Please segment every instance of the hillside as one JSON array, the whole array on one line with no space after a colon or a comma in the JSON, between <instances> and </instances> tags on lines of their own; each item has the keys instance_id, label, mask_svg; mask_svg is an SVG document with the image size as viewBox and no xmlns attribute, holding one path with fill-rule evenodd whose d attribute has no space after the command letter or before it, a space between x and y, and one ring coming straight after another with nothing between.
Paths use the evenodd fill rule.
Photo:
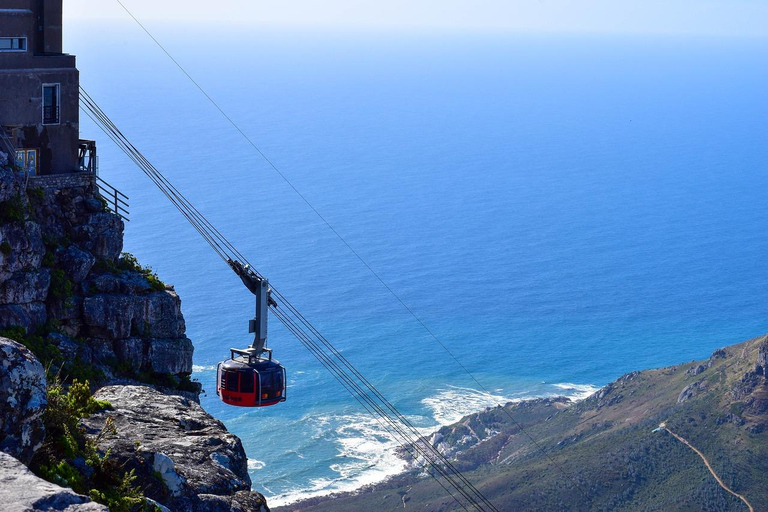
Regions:
<instances>
[{"instance_id":1,"label":"hillside","mask_svg":"<svg viewBox=\"0 0 768 512\"><path fill-rule=\"evenodd\" d=\"M722 489L696 452L659 427L661 423L702 452L726 485L747 498L756 511L768 509L768 336L715 351L708 360L627 374L582 402L573 403L565 399L543 399L505 405L509 416L499 407L463 418L459 423L442 429L429 440L456 460L456 464L500 510L509 511L609 511L744 511L748 506ZM311 500L276 510L316 511L405 510L443 511L461 509L434 480L415 471L356 493ZM516 427L510 416L525 428L525 433Z\"/></svg>"}]
</instances>

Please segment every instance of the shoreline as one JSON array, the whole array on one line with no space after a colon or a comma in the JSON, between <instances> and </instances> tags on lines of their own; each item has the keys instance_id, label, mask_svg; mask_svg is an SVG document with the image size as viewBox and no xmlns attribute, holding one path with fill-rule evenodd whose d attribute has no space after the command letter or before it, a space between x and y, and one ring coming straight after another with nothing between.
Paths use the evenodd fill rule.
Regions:
<instances>
[{"instance_id":1,"label":"shoreline","mask_svg":"<svg viewBox=\"0 0 768 512\"><path fill-rule=\"evenodd\" d=\"M443 428L454 425L469 415L481 413L495 407L542 399L566 398L574 403L584 400L599 390L599 387L589 384L555 383L550 385L563 391L562 393L552 393L519 397L504 397L468 388L447 386L453 392L469 392L477 398L483 397L488 401L483 406L463 410L459 413L449 414L439 407L448 390L442 390L434 396L425 398L421 401L432 413L432 418L437 424L427 427L417 428L422 440L429 440ZM396 458L398 463L394 471L378 467L374 463L368 470L348 480L342 476L327 483L348 481L346 485L342 484L337 488L330 488L292 492L281 495L265 496L272 510L289 510L284 508L313 499L323 501L342 495L353 495L371 487L379 485L398 477L405 475L420 467L403 455L403 445L398 443L387 434L394 447L387 446L384 450L392 450L390 460ZM378 478L364 478L367 471L381 473L382 469L385 474ZM345 456L339 453L339 457Z\"/></svg>"}]
</instances>

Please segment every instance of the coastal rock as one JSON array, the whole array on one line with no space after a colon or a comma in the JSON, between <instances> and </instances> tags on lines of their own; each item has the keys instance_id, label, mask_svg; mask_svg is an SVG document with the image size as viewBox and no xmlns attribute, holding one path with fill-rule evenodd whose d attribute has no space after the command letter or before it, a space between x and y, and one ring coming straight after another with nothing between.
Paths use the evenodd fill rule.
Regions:
<instances>
[{"instance_id":1,"label":"coastal rock","mask_svg":"<svg viewBox=\"0 0 768 512\"><path fill-rule=\"evenodd\" d=\"M87 223L75 226L72 231L72 239L81 243L82 247L92 253L96 258L111 261L116 261L123 249L123 238L124 222L114 214L104 212L102 213L91 213L88 217Z\"/></svg>"},{"instance_id":2,"label":"coastal rock","mask_svg":"<svg viewBox=\"0 0 768 512\"><path fill-rule=\"evenodd\" d=\"M685 387L678 396L677 403L681 404L695 397L701 393L707 390L708 386L707 381L700 381L691 384Z\"/></svg>"},{"instance_id":3,"label":"coastal rock","mask_svg":"<svg viewBox=\"0 0 768 512\"><path fill-rule=\"evenodd\" d=\"M87 497L74 493L71 489L63 488L54 484L41 479L36 476L23 464L10 455L0 452L0 504L3 504L5 512L53 511L74 512L109 512L107 507L93 502Z\"/></svg>"},{"instance_id":4,"label":"coastal rock","mask_svg":"<svg viewBox=\"0 0 768 512\"><path fill-rule=\"evenodd\" d=\"M96 262L96 258L91 254L79 249L73 245L68 248L58 251L56 255L59 266L63 269L66 275L75 283L79 283L84 280Z\"/></svg>"},{"instance_id":5,"label":"coastal rock","mask_svg":"<svg viewBox=\"0 0 768 512\"><path fill-rule=\"evenodd\" d=\"M147 496L173 510L257 510L266 503L262 495L250 491L251 482L247 470L247 460L240 440L228 432L222 423L209 415L196 403L183 397L166 395L149 387L139 386L110 386L100 389L95 395L96 399L109 401L114 409L96 414L83 421L88 433L95 436L101 431L108 417L115 417L116 437L103 440L100 449L109 450L127 470L134 469L138 478L137 483L147 489ZM157 475L161 477L162 484L158 484Z\"/></svg>"},{"instance_id":6,"label":"coastal rock","mask_svg":"<svg viewBox=\"0 0 768 512\"><path fill-rule=\"evenodd\" d=\"M115 339L123 339L133 337L137 335L156 338L183 338L185 331L185 325L180 308L180 301L175 292L164 291L140 295L122 295L102 294L84 298L83 317L91 336Z\"/></svg>"},{"instance_id":7,"label":"coastal rock","mask_svg":"<svg viewBox=\"0 0 768 512\"><path fill-rule=\"evenodd\" d=\"M42 302L46 300L48 293L50 282L50 274L49 269L44 268L37 270L23 271L15 273L9 278L0 282L0 304L25 304L33 302Z\"/></svg>"},{"instance_id":8,"label":"coastal rock","mask_svg":"<svg viewBox=\"0 0 768 512\"><path fill-rule=\"evenodd\" d=\"M14 341L0 337L0 449L26 463L30 461L36 450L41 447L45 436L45 430L42 417L47 403L46 396L46 378L43 366L26 347Z\"/></svg>"},{"instance_id":9,"label":"coastal rock","mask_svg":"<svg viewBox=\"0 0 768 512\"><path fill-rule=\"evenodd\" d=\"M0 306L0 328L4 328L16 326L21 327L25 332L29 332L33 330L38 326L43 325L47 319L46 305L40 302L34 302L36 303L4 305Z\"/></svg>"},{"instance_id":10,"label":"coastal rock","mask_svg":"<svg viewBox=\"0 0 768 512\"><path fill-rule=\"evenodd\" d=\"M45 251L40 226L33 222L26 222L19 221L0 224L0 244L6 244L6 251L0 251L0 280L6 279L16 272L40 267Z\"/></svg>"},{"instance_id":11,"label":"coastal rock","mask_svg":"<svg viewBox=\"0 0 768 512\"><path fill-rule=\"evenodd\" d=\"M758 356L755 369L755 373L764 376L768 381L768 340L765 340L760 346L758 350Z\"/></svg>"}]
</instances>

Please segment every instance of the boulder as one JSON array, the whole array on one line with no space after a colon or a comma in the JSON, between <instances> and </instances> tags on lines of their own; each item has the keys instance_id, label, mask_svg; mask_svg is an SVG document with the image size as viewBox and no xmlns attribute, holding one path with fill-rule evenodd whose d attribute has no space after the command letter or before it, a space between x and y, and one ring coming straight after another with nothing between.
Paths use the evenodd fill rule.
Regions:
<instances>
[{"instance_id":1,"label":"boulder","mask_svg":"<svg viewBox=\"0 0 768 512\"><path fill-rule=\"evenodd\" d=\"M99 447L117 457L127 470L134 469L138 478L137 484L146 489L146 496L173 510L260 510L262 506L267 510L263 496L250 490L251 484L247 469L247 459L239 439L228 432L222 423L208 414L196 403L183 397L166 395L154 389L143 386L111 386L100 389L95 395L96 399L109 401L114 409L94 415L83 421L89 435L96 436L104 426L108 417L114 417L117 436L102 440Z\"/></svg>"},{"instance_id":2,"label":"boulder","mask_svg":"<svg viewBox=\"0 0 768 512\"><path fill-rule=\"evenodd\" d=\"M74 246L69 246L68 248L59 250L56 254L57 261L59 266L70 279L75 283L79 283L84 280L96 262L96 258L91 254L79 249Z\"/></svg>"},{"instance_id":3,"label":"boulder","mask_svg":"<svg viewBox=\"0 0 768 512\"><path fill-rule=\"evenodd\" d=\"M111 213L103 212L89 214L87 222L74 226L71 231L73 240L77 241L81 247L87 250L99 259L110 261L116 261L122 251L124 223L119 217Z\"/></svg>"},{"instance_id":4,"label":"boulder","mask_svg":"<svg viewBox=\"0 0 768 512\"><path fill-rule=\"evenodd\" d=\"M87 497L75 493L70 489L64 488L41 479L34 475L24 464L7 454L0 452L0 502L3 506L4 512L54 511L73 512L109 512L107 507L93 502Z\"/></svg>"},{"instance_id":5,"label":"boulder","mask_svg":"<svg viewBox=\"0 0 768 512\"><path fill-rule=\"evenodd\" d=\"M27 348L12 340L0 337L0 450L28 464L36 450L42 446L45 436L45 430L42 417L47 403L46 375L43 366Z\"/></svg>"}]
</instances>

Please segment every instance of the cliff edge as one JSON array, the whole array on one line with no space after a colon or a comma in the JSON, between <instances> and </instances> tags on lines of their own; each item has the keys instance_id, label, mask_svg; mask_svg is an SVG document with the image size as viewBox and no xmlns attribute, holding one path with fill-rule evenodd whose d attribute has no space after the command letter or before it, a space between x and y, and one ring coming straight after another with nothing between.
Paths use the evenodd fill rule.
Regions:
<instances>
[{"instance_id":1,"label":"cliff edge","mask_svg":"<svg viewBox=\"0 0 768 512\"><path fill-rule=\"evenodd\" d=\"M109 505L110 510L268 511L264 497L250 490L247 461L241 442L199 406L200 384L191 380L193 344L186 336L179 295L131 255L122 253L124 225L120 217L108 211L92 179L85 175L73 186L61 186L56 180L34 179L27 182L14 169L0 166L0 415L0 435L2 500L26 510L103 510L95 501ZM27 465L38 477L26 472L14 477L18 465Z\"/></svg>"}]
</instances>

